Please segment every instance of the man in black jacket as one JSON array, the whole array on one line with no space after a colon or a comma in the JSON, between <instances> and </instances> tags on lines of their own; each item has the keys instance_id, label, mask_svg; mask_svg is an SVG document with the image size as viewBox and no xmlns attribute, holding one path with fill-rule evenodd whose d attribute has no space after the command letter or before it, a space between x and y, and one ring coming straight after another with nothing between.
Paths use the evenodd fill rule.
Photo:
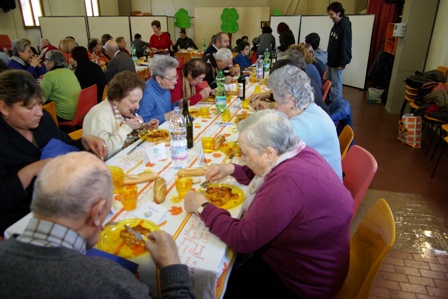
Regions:
<instances>
[{"instance_id":1,"label":"man in black jacket","mask_svg":"<svg viewBox=\"0 0 448 299\"><path fill-rule=\"evenodd\" d=\"M330 33L327 53L328 51L328 60L327 64L328 68L327 77L332 83L329 99L332 102L342 97L342 84L345 66L350 63L352 57L352 53L351 49L352 45L352 36L351 23L348 17L344 15L345 10L340 2L332 2L327 8L327 13L334 23Z\"/></svg>"}]
</instances>

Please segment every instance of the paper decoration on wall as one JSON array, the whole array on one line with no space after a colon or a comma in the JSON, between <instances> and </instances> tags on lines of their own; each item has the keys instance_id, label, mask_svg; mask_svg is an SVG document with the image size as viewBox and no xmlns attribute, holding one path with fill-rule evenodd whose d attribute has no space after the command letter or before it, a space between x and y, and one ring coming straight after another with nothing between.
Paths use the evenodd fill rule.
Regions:
<instances>
[{"instance_id":1,"label":"paper decoration on wall","mask_svg":"<svg viewBox=\"0 0 448 299\"><path fill-rule=\"evenodd\" d=\"M221 25L221 31L224 32L231 33L235 33L238 31L239 27L237 20L239 19L239 15L236 9L234 8L224 8L221 17L222 24Z\"/></svg>"},{"instance_id":2,"label":"paper decoration on wall","mask_svg":"<svg viewBox=\"0 0 448 299\"><path fill-rule=\"evenodd\" d=\"M187 28L191 27L190 16L188 15L188 11L183 8L181 8L176 12L174 16L175 20L174 26L180 28Z\"/></svg>"},{"instance_id":3,"label":"paper decoration on wall","mask_svg":"<svg viewBox=\"0 0 448 299\"><path fill-rule=\"evenodd\" d=\"M273 15L276 16L281 16L281 13L279 9L277 7L274 11Z\"/></svg>"}]
</instances>

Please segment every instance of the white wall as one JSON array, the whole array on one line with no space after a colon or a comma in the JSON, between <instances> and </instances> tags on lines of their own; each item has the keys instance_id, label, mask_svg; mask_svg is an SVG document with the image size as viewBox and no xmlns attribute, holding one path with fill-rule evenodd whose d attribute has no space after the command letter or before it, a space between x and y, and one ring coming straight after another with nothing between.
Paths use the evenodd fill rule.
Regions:
<instances>
[{"instance_id":1,"label":"white wall","mask_svg":"<svg viewBox=\"0 0 448 299\"><path fill-rule=\"evenodd\" d=\"M448 0L440 0L434 28L427 60L426 62L425 71L435 69L439 66L444 66L448 67L448 38L447 40L448 32Z\"/></svg>"}]
</instances>

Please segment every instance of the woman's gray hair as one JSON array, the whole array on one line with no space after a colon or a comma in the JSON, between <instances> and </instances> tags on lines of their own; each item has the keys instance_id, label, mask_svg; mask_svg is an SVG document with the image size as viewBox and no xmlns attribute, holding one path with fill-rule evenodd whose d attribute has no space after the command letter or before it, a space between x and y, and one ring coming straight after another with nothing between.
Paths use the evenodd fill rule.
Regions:
<instances>
[{"instance_id":1,"label":"woman's gray hair","mask_svg":"<svg viewBox=\"0 0 448 299\"><path fill-rule=\"evenodd\" d=\"M172 68L176 69L179 63L176 59L171 57L172 56L164 55L155 55L151 60L150 65L150 69L152 78L155 78L156 76L163 77L165 76L167 70L171 68Z\"/></svg>"},{"instance_id":2,"label":"woman's gray hair","mask_svg":"<svg viewBox=\"0 0 448 299\"><path fill-rule=\"evenodd\" d=\"M63 67L67 67L66 59L63 53L58 50L51 50L46 53L45 58L50 61L54 62L55 66Z\"/></svg>"},{"instance_id":3,"label":"woman's gray hair","mask_svg":"<svg viewBox=\"0 0 448 299\"><path fill-rule=\"evenodd\" d=\"M293 128L289 120L286 115L276 110L266 109L254 113L249 117L238 123L237 128L240 134L241 138L244 138L249 147L256 149L261 154L266 147L271 147L277 150L279 155L292 150L296 148L300 139L299 137L294 134Z\"/></svg>"},{"instance_id":4,"label":"woman's gray hair","mask_svg":"<svg viewBox=\"0 0 448 299\"><path fill-rule=\"evenodd\" d=\"M304 71L306 70L306 60L303 54L303 53L298 50L293 48L293 49L290 48L285 51L285 55L299 67Z\"/></svg>"},{"instance_id":5,"label":"woman's gray hair","mask_svg":"<svg viewBox=\"0 0 448 299\"><path fill-rule=\"evenodd\" d=\"M12 51L14 56L19 57L19 52L22 51L22 52L25 51L26 47L31 45L29 42L22 39L17 39L12 42Z\"/></svg>"},{"instance_id":6,"label":"woman's gray hair","mask_svg":"<svg viewBox=\"0 0 448 299\"><path fill-rule=\"evenodd\" d=\"M225 48L220 48L214 55L213 53L215 60L220 60L224 62L225 62L233 58L233 54L232 53L229 49Z\"/></svg>"},{"instance_id":7,"label":"woman's gray hair","mask_svg":"<svg viewBox=\"0 0 448 299\"><path fill-rule=\"evenodd\" d=\"M314 102L314 95L313 90L310 84L310 80L307 74L296 66L291 65L287 65L280 68L271 74L267 83L267 87L273 91L278 96L274 99L281 104L285 103L285 98L288 94L292 96L296 107L300 109L309 104Z\"/></svg>"}]
</instances>

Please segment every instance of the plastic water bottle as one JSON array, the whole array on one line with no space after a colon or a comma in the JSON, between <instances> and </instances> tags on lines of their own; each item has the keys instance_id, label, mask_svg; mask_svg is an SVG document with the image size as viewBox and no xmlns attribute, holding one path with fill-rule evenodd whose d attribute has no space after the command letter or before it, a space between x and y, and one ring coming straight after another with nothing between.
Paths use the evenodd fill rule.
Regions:
<instances>
[{"instance_id":1,"label":"plastic water bottle","mask_svg":"<svg viewBox=\"0 0 448 299\"><path fill-rule=\"evenodd\" d=\"M205 52L207 48L206 42L204 37L202 40L202 52Z\"/></svg>"},{"instance_id":2,"label":"plastic water bottle","mask_svg":"<svg viewBox=\"0 0 448 299\"><path fill-rule=\"evenodd\" d=\"M268 49L267 47L264 53L264 77L268 77L270 69L270 53Z\"/></svg>"},{"instance_id":3,"label":"plastic water bottle","mask_svg":"<svg viewBox=\"0 0 448 299\"><path fill-rule=\"evenodd\" d=\"M174 113L170 119L170 125L171 139L170 143L171 151L172 167L175 169L179 169L187 167L187 148L186 125L185 120L181 113L179 107L174 107Z\"/></svg>"},{"instance_id":4,"label":"plastic water bottle","mask_svg":"<svg viewBox=\"0 0 448 299\"><path fill-rule=\"evenodd\" d=\"M137 63L138 59L136 53L136 49L134 45L132 45L131 50L131 54L132 60L135 62L133 63Z\"/></svg>"},{"instance_id":5,"label":"plastic water bottle","mask_svg":"<svg viewBox=\"0 0 448 299\"><path fill-rule=\"evenodd\" d=\"M263 55L259 55L259 57L257 61L256 76L257 79L262 80L263 78L263 66L264 62L262 56Z\"/></svg>"},{"instance_id":6,"label":"plastic water bottle","mask_svg":"<svg viewBox=\"0 0 448 299\"><path fill-rule=\"evenodd\" d=\"M219 70L218 74L215 80L217 84L215 98L216 109L219 113L223 113L226 109L226 99L225 80L226 80L224 75L223 74L222 70Z\"/></svg>"}]
</instances>

